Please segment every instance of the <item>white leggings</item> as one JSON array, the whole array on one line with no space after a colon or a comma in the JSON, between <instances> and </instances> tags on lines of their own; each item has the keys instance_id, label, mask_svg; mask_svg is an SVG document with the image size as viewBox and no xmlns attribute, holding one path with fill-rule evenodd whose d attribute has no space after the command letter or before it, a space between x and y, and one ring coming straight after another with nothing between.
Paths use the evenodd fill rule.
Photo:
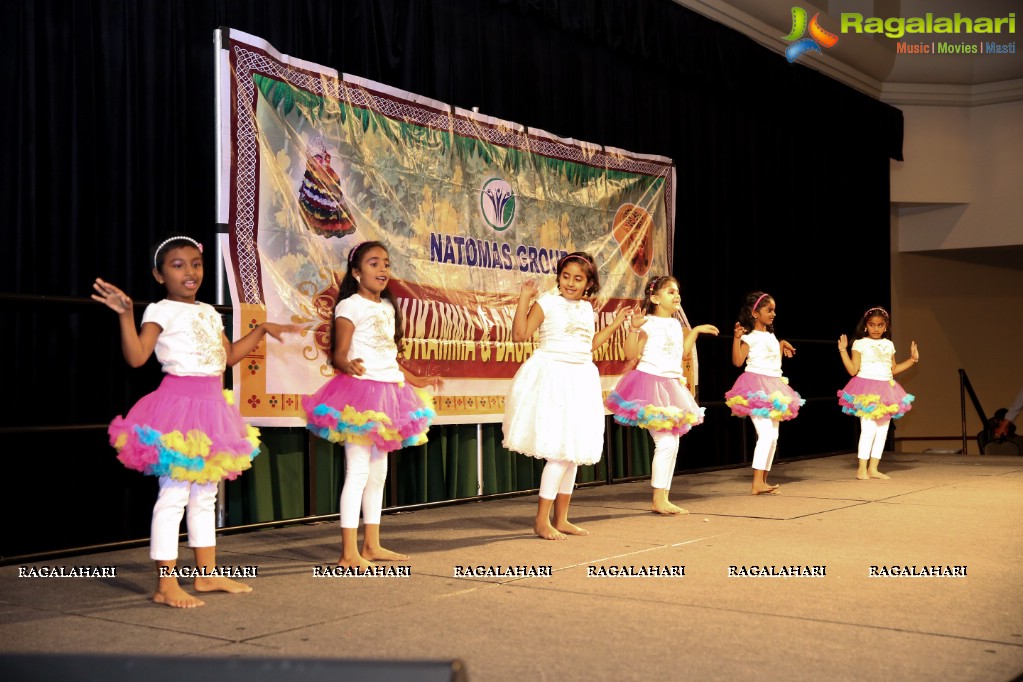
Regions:
<instances>
[{"instance_id":1,"label":"white leggings","mask_svg":"<svg viewBox=\"0 0 1023 682\"><path fill-rule=\"evenodd\" d=\"M777 445L779 434L779 422L766 417L752 416L751 418L758 437L753 456L752 468L759 470L770 471Z\"/></svg>"},{"instance_id":2,"label":"white leggings","mask_svg":"<svg viewBox=\"0 0 1023 682\"><path fill-rule=\"evenodd\" d=\"M888 431L891 421L887 420L881 423L868 418L860 418L861 432L859 440L857 456L859 460L878 459L882 457Z\"/></svg>"},{"instance_id":3,"label":"white leggings","mask_svg":"<svg viewBox=\"0 0 1023 682\"><path fill-rule=\"evenodd\" d=\"M359 445L347 443L345 447L346 466L344 483L340 498L340 524L342 528L358 528L360 507L361 507L364 524L376 525L380 523L388 461L387 452L380 452L375 446Z\"/></svg>"},{"instance_id":4,"label":"white leggings","mask_svg":"<svg viewBox=\"0 0 1023 682\"><path fill-rule=\"evenodd\" d=\"M216 545L215 508L217 482L201 484L175 480L165 476L159 478L159 495L152 512L150 554L153 561L173 561L177 559L181 519L187 507L188 546L193 547L211 547Z\"/></svg>"},{"instance_id":5,"label":"white leggings","mask_svg":"<svg viewBox=\"0 0 1023 682\"><path fill-rule=\"evenodd\" d=\"M680 443L680 437L667 431L651 432L655 447L651 467L651 484L653 488L670 490Z\"/></svg>"},{"instance_id":6,"label":"white leggings","mask_svg":"<svg viewBox=\"0 0 1023 682\"><path fill-rule=\"evenodd\" d=\"M575 463L564 460L548 460L542 472L539 493L539 497L549 500L555 500L558 494L571 495L573 491L578 467Z\"/></svg>"}]
</instances>

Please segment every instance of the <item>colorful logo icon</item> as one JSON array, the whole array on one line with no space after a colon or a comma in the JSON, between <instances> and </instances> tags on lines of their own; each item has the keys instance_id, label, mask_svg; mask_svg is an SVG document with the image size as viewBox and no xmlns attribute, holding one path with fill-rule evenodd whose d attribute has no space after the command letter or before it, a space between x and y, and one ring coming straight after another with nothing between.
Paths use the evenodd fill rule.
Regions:
<instances>
[{"instance_id":1,"label":"colorful logo icon","mask_svg":"<svg viewBox=\"0 0 1023 682\"><path fill-rule=\"evenodd\" d=\"M786 57L789 63L793 63L803 54L808 51L815 51L822 54L821 47L832 48L839 40L838 36L822 28L818 22L819 13L814 15L808 22L806 9L796 6L792 6L792 26L790 34L782 38L792 43L785 51ZM801 37L808 31L809 37Z\"/></svg>"},{"instance_id":2,"label":"colorful logo icon","mask_svg":"<svg viewBox=\"0 0 1023 682\"><path fill-rule=\"evenodd\" d=\"M484 219L489 226L496 231L503 231L510 227L514 220L516 208L515 194L510 184L502 178L496 177L488 180L483 186L480 192L480 210Z\"/></svg>"}]
</instances>

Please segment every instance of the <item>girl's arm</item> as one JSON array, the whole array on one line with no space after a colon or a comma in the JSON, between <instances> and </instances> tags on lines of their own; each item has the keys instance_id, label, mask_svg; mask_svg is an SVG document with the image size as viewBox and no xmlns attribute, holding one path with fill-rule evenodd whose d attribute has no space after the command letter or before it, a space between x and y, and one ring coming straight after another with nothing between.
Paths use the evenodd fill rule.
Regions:
<instances>
[{"instance_id":1,"label":"girl's arm","mask_svg":"<svg viewBox=\"0 0 1023 682\"><path fill-rule=\"evenodd\" d=\"M838 346L839 352L843 363L847 371L852 377L858 374L861 362L861 354L857 351L852 351L851 355L847 352L848 344L847 335L843 334L839 337Z\"/></svg>"},{"instance_id":2,"label":"girl's arm","mask_svg":"<svg viewBox=\"0 0 1023 682\"><path fill-rule=\"evenodd\" d=\"M135 327L133 300L117 287L97 277L93 286L97 293L91 294L92 299L104 304L118 314L121 337L122 353L128 365L134 368L141 367L151 356L162 328L157 323L149 322L142 325L141 334Z\"/></svg>"},{"instance_id":3,"label":"girl's arm","mask_svg":"<svg viewBox=\"0 0 1023 682\"><path fill-rule=\"evenodd\" d=\"M741 336L747 331L737 322L735 325L733 333L732 362L735 367L741 367L745 362L749 352L749 345L741 340Z\"/></svg>"},{"instance_id":4,"label":"girl's arm","mask_svg":"<svg viewBox=\"0 0 1023 682\"><path fill-rule=\"evenodd\" d=\"M686 335L683 344L683 361L689 356L697 339L700 334L718 335L719 331L717 327L709 324L703 324L692 328Z\"/></svg>"},{"instance_id":5,"label":"girl's arm","mask_svg":"<svg viewBox=\"0 0 1023 682\"><path fill-rule=\"evenodd\" d=\"M343 373L353 376L361 376L365 371L362 358L356 358L349 361L348 356L355 327L352 321L343 317L336 317L334 327L334 350L332 358L332 363L335 368Z\"/></svg>"},{"instance_id":6,"label":"girl's arm","mask_svg":"<svg viewBox=\"0 0 1023 682\"><path fill-rule=\"evenodd\" d=\"M786 340L780 340L779 345L782 355L786 358L790 358L794 356L796 352L796 350L792 344Z\"/></svg>"},{"instance_id":7,"label":"girl's arm","mask_svg":"<svg viewBox=\"0 0 1023 682\"><path fill-rule=\"evenodd\" d=\"M622 308L617 311L612 323L603 328L600 332L596 333L593 338L592 350L596 350L610 339L611 335L624 323L631 313L631 309L627 308Z\"/></svg>"},{"instance_id":8,"label":"girl's arm","mask_svg":"<svg viewBox=\"0 0 1023 682\"><path fill-rule=\"evenodd\" d=\"M893 356L893 367L892 369L893 375L898 374L904 371L915 364L919 361L919 353L915 341L911 341L911 357L904 362L896 364Z\"/></svg>"},{"instance_id":9,"label":"girl's arm","mask_svg":"<svg viewBox=\"0 0 1023 682\"><path fill-rule=\"evenodd\" d=\"M514 342L523 342L531 339L545 318L542 308L538 305L529 306L531 300L538 290L536 283L532 280L527 280L522 285L512 324L512 337Z\"/></svg>"},{"instance_id":10,"label":"girl's arm","mask_svg":"<svg viewBox=\"0 0 1023 682\"><path fill-rule=\"evenodd\" d=\"M269 335L278 341L282 341L282 335L289 332L294 333L301 331L301 326L294 324L283 325L270 322L265 322L258 325L249 333L237 341L232 342L227 338L226 334L222 335L225 350L227 358L227 366L234 366L252 352L258 345L265 335Z\"/></svg>"},{"instance_id":11,"label":"girl's arm","mask_svg":"<svg viewBox=\"0 0 1023 682\"><path fill-rule=\"evenodd\" d=\"M631 361L641 357L644 348L647 340L647 334L641 330L642 325L646 322L646 317L638 307L632 310L629 316L629 321L624 348L626 359Z\"/></svg>"},{"instance_id":12,"label":"girl's arm","mask_svg":"<svg viewBox=\"0 0 1023 682\"><path fill-rule=\"evenodd\" d=\"M400 366L401 370L409 384L418 388L432 388L437 391L442 387L443 381L441 377L437 376L420 377L405 368Z\"/></svg>"}]
</instances>

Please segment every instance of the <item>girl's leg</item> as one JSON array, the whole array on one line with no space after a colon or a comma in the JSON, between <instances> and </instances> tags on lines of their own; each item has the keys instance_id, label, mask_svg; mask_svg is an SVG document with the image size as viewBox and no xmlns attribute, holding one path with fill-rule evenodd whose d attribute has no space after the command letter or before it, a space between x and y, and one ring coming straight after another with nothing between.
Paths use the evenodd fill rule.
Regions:
<instances>
[{"instance_id":1,"label":"girl's leg","mask_svg":"<svg viewBox=\"0 0 1023 682\"><path fill-rule=\"evenodd\" d=\"M188 530L189 545L194 551L196 568L201 574L194 579L194 586L197 592L222 591L232 593L252 592L252 587L229 578L215 575L216 563L216 550L215 509L218 483L193 484L190 486L186 519Z\"/></svg>"},{"instance_id":2,"label":"girl's leg","mask_svg":"<svg viewBox=\"0 0 1023 682\"><path fill-rule=\"evenodd\" d=\"M887 420L876 425L877 432L875 436L873 446L871 450L870 455L868 474L869 478L888 479L891 477L879 472L877 468L883 453L883 451L891 421Z\"/></svg>"},{"instance_id":3,"label":"girl's leg","mask_svg":"<svg viewBox=\"0 0 1023 682\"><path fill-rule=\"evenodd\" d=\"M362 557L370 561L404 561L410 558L406 555L398 553L381 547L379 533L388 463L388 454L372 447L369 463L369 474L366 488L363 495L362 504L364 526L364 537Z\"/></svg>"},{"instance_id":4,"label":"girl's leg","mask_svg":"<svg viewBox=\"0 0 1023 682\"><path fill-rule=\"evenodd\" d=\"M864 417L860 418L861 431L858 443L857 452L858 465L857 478L861 480L865 480L869 478L867 467L868 462L877 431L877 424L874 420Z\"/></svg>"},{"instance_id":5,"label":"girl's leg","mask_svg":"<svg viewBox=\"0 0 1023 682\"><path fill-rule=\"evenodd\" d=\"M589 535L588 531L572 523L568 519L569 507L577 473L578 465L573 463L565 462L566 468L554 504L554 528L562 533L574 535Z\"/></svg>"},{"instance_id":6,"label":"girl's leg","mask_svg":"<svg viewBox=\"0 0 1023 682\"><path fill-rule=\"evenodd\" d=\"M552 540L564 540L566 536L551 524L550 515L555 500L558 496L562 480L570 463L557 460L547 460L541 476L538 505L538 509L534 524L534 530L536 534L545 539Z\"/></svg>"},{"instance_id":7,"label":"girl's leg","mask_svg":"<svg viewBox=\"0 0 1023 682\"><path fill-rule=\"evenodd\" d=\"M769 449L765 474L765 481L766 481L771 470L779 438L780 422L776 420L771 420L772 430L772 438Z\"/></svg>"},{"instance_id":8,"label":"girl's leg","mask_svg":"<svg viewBox=\"0 0 1023 682\"><path fill-rule=\"evenodd\" d=\"M189 608L204 605L203 601L186 593L180 586L176 576L170 573L176 569L180 524L189 496L189 483L173 480L168 477L160 477L158 498L154 506L151 524L151 559L155 560L158 576L157 588L153 596L153 602L179 608Z\"/></svg>"},{"instance_id":9,"label":"girl's leg","mask_svg":"<svg viewBox=\"0 0 1023 682\"><path fill-rule=\"evenodd\" d=\"M665 514L684 514L689 512L668 502L668 492L670 488L679 446L679 437L667 432L651 432L655 446L651 469L651 484L654 489L653 494L652 510L656 513Z\"/></svg>"},{"instance_id":10,"label":"girl's leg","mask_svg":"<svg viewBox=\"0 0 1023 682\"><path fill-rule=\"evenodd\" d=\"M370 567L371 563L360 555L358 548L358 530L360 511L369 476L371 452L370 446L347 443L345 447L345 478L340 498L340 518L342 541L342 555L337 562L339 566L359 568Z\"/></svg>"},{"instance_id":11,"label":"girl's leg","mask_svg":"<svg viewBox=\"0 0 1023 682\"><path fill-rule=\"evenodd\" d=\"M752 490L752 494L775 493L778 487L767 484L766 477L770 468L777 437L777 423L767 417L752 416L751 419L757 433L757 442L755 447L752 466L754 470Z\"/></svg>"}]
</instances>

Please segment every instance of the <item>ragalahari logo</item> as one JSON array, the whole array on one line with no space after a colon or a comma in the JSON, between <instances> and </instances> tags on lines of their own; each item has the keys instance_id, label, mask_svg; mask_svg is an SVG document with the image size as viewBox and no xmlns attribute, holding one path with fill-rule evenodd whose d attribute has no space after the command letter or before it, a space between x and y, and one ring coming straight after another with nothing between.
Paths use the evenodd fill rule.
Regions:
<instances>
[{"instance_id":1,"label":"ragalahari logo","mask_svg":"<svg viewBox=\"0 0 1023 682\"><path fill-rule=\"evenodd\" d=\"M808 51L815 51L822 54L821 47L832 48L839 40L838 36L822 28L818 22L819 13L814 15L808 22L806 9L796 6L792 6L792 26L790 34L782 38L792 43L785 51L786 57L789 63L793 63L803 54ZM801 37L808 31L809 37Z\"/></svg>"}]
</instances>

